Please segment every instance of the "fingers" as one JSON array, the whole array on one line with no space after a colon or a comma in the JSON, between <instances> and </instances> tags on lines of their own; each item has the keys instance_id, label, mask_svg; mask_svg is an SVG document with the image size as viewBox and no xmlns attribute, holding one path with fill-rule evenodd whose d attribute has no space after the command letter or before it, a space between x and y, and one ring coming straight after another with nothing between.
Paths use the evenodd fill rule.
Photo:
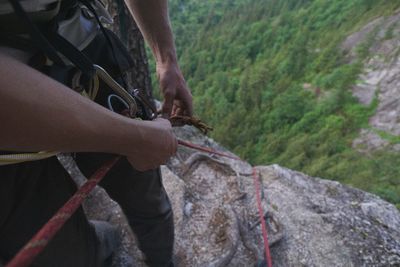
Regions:
<instances>
[{"instance_id":1,"label":"fingers","mask_svg":"<svg viewBox=\"0 0 400 267\"><path fill-rule=\"evenodd\" d=\"M175 100L174 103L171 115L173 116L177 116L182 115L184 114L184 110L183 105L180 100Z\"/></svg>"},{"instance_id":2,"label":"fingers","mask_svg":"<svg viewBox=\"0 0 400 267\"><path fill-rule=\"evenodd\" d=\"M188 87L178 67L174 65L172 67L164 69L159 67L158 71L159 77L161 90L164 96L164 102L162 108L162 117L168 119L172 115L180 115L193 116L193 109L192 96Z\"/></svg>"},{"instance_id":3,"label":"fingers","mask_svg":"<svg viewBox=\"0 0 400 267\"><path fill-rule=\"evenodd\" d=\"M175 97L175 90L166 89L164 92L164 102L162 106L162 118L167 119L169 118L172 112L174 99Z\"/></svg>"},{"instance_id":4,"label":"fingers","mask_svg":"<svg viewBox=\"0 0 400 267\"><path fill-rule=\"evenodd\" d=\"M178 142L172 130L172 125L170 121L166 119L162 118L157 118L152 122L156 122L162 124L167 130L168 134L164 136L166 137L166 139L163 143L163 145L168 146L164 149L166 149L167 153L169 153L169 156L172 156L176 154L178 145Z\"/></svg>"},{"instance_id":5,"label":"fingers","mask_svg":"<svg viewBox=\"0 0 400 267\"><path fill-rule=\"evenodd\" d=\"M167 146L166 149L168 152L169 156L172 156L176 154L178 146L178 142L172 130L172 125L170 121L166 119L160 118L156 119L156 121L165 125L166 128L168 128L169 132L168 136L166 137L167 139L164 143L165 146ZM164 162L161 163L165 163L165 160Z\"/></svg>"},{"instance_id":6,"label":"fingers","mask_svg":"<svg viewBox=\"0 0 400 267\"><path fill-rule=\"evenodd\" d=\"M165 165L167 162L169 158L163 157L158 157L154 155L150 156L146 155L142 155L138 157L137 156L129 157L128 158L129 161L134 168L140 171L144 171L158 168L161 165ZM174 151L173 155L171 152L170 156L172 156L176 154L176 150L177 142L175 142L174 147L170 149Z\"/></svg>"},{"instance_id":7,"label":"fingers","mask_svg":"<svg viewBox=\"0 0 400 267\"><path fill-rule=\"evenodd\" d=\"M192 96L188 88L186 86L184 89L179 91L179 95L178 96L182 105L181 109L181 113L180 115L192 116L193 114L193 109Z\"/></svg>"},{"instance_id":8,"label":"fingers","mask_svg":"<svg viewBox=\"0 0 400 267\"><path fill-rule=\"evenodd\" d=\"M170 126L170 123L168 119L161 118L157 118L152 121L155 122L163 124L169 124Z\"/></svg>"},{"instance_id":9,"label":"fingers","mask_svg":"<svg viewBox=\"0 0 400 267\"><path fill-rule=\"evenodd\" d=\"M144 122L150 130L146 132L146 137L143 141L144 146L141 148L140 153L136 152L128 155L128 159L134 168L140 171L150 170L156 168L160 165L166 163L170 157L176 154L178 145L178 142L172 130L172 127L170 121L162 118L158 118L153 121Z\"/></svg>"},{"instance_id":10,"label":"fingers","mask_svg":"<svg viewBox=\"0 0 400 267\"><path fill-rule=\"evenodd\" d=\"M190 92L187 88L182 88L184 89L177 89L177 94L172 102L171 112L169 113L167 119L168 118L172 115L173 116L182 115L191 116L193 115L193 111L192 96ZM166 111L169 111L170 107L170 102L167 103L167 100L165 100L163 108L163 118L166 118Z\"/></svg>"},{"instance_id":11,"label":"fingers","mask_svg":"<svg viewBox=\"0 0 400 267\"><path fill-rule=\"evenodd\" d=\"M142 172L158 168L159 166L163 164L164 163L156 164L152 164L148 162L138 162L137 159L133 159L128 158L128 160L133 167L134 168L137 170Z\"/></svg>"}]
</instances>

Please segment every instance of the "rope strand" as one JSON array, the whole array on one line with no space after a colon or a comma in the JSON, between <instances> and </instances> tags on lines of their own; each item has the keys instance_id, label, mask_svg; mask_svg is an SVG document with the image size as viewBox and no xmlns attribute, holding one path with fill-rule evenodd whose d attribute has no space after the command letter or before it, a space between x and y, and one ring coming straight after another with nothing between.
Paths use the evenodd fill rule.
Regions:
<instances>
[{"instance_id":1,"label":"rope strand","mask_svg":"<svg viewBox=\"0 0 400 267\"><path fill-rule=\"evenodd\" d=\"M116 157L103 165L64 205L17 254L5 267L28 267L43 250L54 236L79 207L88 195L105 176L108 172L118 161L121 157ZM265 253L268 267L272 267L272 262L269 247L267 229L264 217L261 203L260 188L256 170L257 169L253 168L253 175L256 192L256 196L264 243ZM224 157L242 161L239 157L234 156L214 150L214 149L194 144L178 139L178 144L189 148Z\"/></svg>"},{"instance_id":2,"label":"rope strand","mask_svg":"<svg viewBox=\"0 0 400 267\"><path fill-rule=\"evenodd\" d=\"M263 242L264 240L265 255L268 267L272 267L272 259L270 254L268 236L266 224L266 222L263 214L264 214L262 206L260 188L259 180L258 179L259 177L257 171L255 167L253 167L253 180L255 188L256 194L257 205L261 224L262 230Z\"/></svg>"},{"instance_id":3,"label":"rope strand","mask_svg":"<svg viewBox=\"0 0 400 267\"><path fill-rule=\"evenodd\" d=\"M80 206L87 196L104 177L108 172L118 161L121 157L117 157L104 164L100 169L98 169L92 176L58 211L40 230L16 255L5 267L28 267L34 260L43 250L55 235Z\"/></svg>"}]
</instances>

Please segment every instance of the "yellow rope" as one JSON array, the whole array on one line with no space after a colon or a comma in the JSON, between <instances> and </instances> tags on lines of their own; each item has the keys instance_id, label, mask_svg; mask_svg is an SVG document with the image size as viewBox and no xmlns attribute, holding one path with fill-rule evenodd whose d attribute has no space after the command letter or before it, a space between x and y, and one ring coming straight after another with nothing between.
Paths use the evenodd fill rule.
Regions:
<instances>
[{"instance_id":1,"label":"yellow rope","mask_svg":"<svg viewBox=\"0 0 400 267\"><path fill-rule=\"evenodd\" d=\"M40 160L45 159L56 155L60 152L50 152L40 151L42 152L32 153L24 153L14 154L4 155L0 155L0 166L14 164L31 161Z\"/></svg>"}]
</instances>

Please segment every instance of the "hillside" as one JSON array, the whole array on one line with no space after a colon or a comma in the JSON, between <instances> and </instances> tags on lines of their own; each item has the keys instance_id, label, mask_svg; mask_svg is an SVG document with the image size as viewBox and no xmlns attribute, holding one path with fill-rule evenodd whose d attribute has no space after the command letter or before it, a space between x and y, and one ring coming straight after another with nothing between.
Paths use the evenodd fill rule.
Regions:
<instances>
[{"instance_id":1,"label":"hillside","mask_svg":"<svg viewBox=\"0 0 400 267\"><path fill-rule=\"evenodd\" d=\"M346 38L377 18L391 16L400 6L400 2L395 0L339 0L335 1L311 0L241 0L221 1L170 0L170 13L176 35L178 51L185 76L193 91L197 114L216 128L211 136L254 164L277 164L315 176L337 180L377 194L400 206L400 158L397 151L389 150L376 150L363 153L351 145L358 136L360 129L368 127L368 120L374 115L379 104L379 98L375 96L369 104L361 104L352 93L352 87L356 85L363 70L365 61L372 57L369 38L353 47L354 58L349 61L349 54L340 47ZM395 144L399 142L399 138L391 134L381 134ZM388 39L393 31L393 25L387 32Z\"/></svg>"}]
</instances>

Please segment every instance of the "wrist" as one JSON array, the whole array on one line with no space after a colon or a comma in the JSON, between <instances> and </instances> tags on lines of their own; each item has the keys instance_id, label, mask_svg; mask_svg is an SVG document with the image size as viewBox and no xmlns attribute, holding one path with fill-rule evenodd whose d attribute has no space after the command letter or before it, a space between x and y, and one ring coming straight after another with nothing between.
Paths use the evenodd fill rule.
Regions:
<instances>
[{"instance_id":1,"label":"wrist","mask_svg":"<svg viewBox=\"0 0 400 267\"><path fill-rule=\"evenodd\" d=\"M155 53L156 65L156 70L168 68L172 66L176 66L178 64L177 61L177 57L174 49L168 49L158 53Z\"/></svg>"},{"instance_id":2,"label":"wrist","mask_svg":"<svg viewBox=\"0 0 400 267\"><path fill-rule=\"evenodd\" d=\"M122 155L126 156L135 153L140 152L142 143L145 138L146 133L144 128L147 128L146 125L142 125L142 121L128 118L118 115L112 114L110 120L106 119L104 121L103 127L97 127L97 138L96 142L98 146L101 144L100 152L104 152L109 153ZM104 129L100 132L99 129ZM103 134L99 135L99 132Z\"/></svg>"},{"instance_id":3,"label":"wrist","mask_svg":"<svg viewBox=\"0 0 400 267\"><path fill-rule=\"evenodd\" d=\"M172 76L172 77L181 76L181 71L179 65L177 61L171 61L173 60L162 63L160 63L156 64L156 70L157 76L160 81L164 79Z\"/></svg>"}]
</instances>

